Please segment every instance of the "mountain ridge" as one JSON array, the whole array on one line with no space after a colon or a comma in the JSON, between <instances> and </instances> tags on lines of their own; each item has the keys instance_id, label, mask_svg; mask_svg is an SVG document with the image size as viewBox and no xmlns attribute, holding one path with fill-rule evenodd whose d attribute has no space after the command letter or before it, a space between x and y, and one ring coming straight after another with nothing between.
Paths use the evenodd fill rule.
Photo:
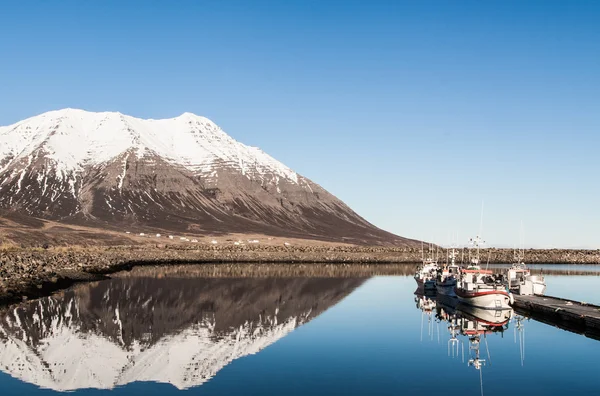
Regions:
<instances>
[{"instance_id":1,"label":"mountain ridge","mask_svg":"<svg viewBox=\"0 0 600 396\"><path fill-rule=\"evenodd\" d=\"M343 202L309 179L297 173L257 147L247 146L233 139L208 118L188 113L169 119L145 120L113 112L94 113L76 109L63 109L42 114L0 129L0 209L19 211L30 216L72 223L103 225L145 224L166 229L196 231L200 233L245 231L364 244L414 245L415 241L399 237L377 228L358 215Z\"/></svg>"}]
</instances>

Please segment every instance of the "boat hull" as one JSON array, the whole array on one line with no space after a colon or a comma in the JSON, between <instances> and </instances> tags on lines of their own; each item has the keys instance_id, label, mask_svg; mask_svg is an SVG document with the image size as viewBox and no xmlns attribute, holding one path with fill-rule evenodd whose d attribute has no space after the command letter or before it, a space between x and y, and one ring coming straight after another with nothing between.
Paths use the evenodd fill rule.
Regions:
<instances>
[{"instance_id":1,"label":"boat hull","mask_svg":"<svg viewBox=\"0 0 600 396\"><path fill-rule=\"evenodd\" d=\"M455 288L455 292L458 299L461 303L469 305L473 307L482 308L488 310L500 310L511 309L510 302L511 298L508 292L501 290L497 290L477 292L469 291L459 288Z\"/></svg>"},{"instance_id":2,"label":"boat hull","mask_svg":"<svg viewBox=\"0 0 600 396\"><path fill-rule=\"evenodd\" d=\"M437 302L437 306L444 309L448 314L454 314L455 310L459 303L457 298L455 297L457 296L452 296L437 294L436 296Z\"/></svg>"},{"instance_id":3,"label":"boat hull","mask_svg":"<svg viewBox=\"0 0 600 396\"><path fill-rule=\"evenodd\" d=\"M426 280L424 281L420 279L415 279L419 288L423 290L430 291L435 291L436 289L436 284L435 280Z\"/></svg>"},{"instance_id":4,"label":"boat hull","mask_svg":"<svg viewBox=\"0 0 600 396\"><path fill-rule=\"evenodd\" d=\"M533 291L535 295L543 295L545 294L546 286L544 283L540 283L534 282L533 285Z\"/></svg>"},{"instance_id":5,"label":"boat hull","mask_svg":"<svg viewBox=\"0 0 600 396\"><path fill-rule=\"evenodd\" d=\"M533 293L536 295L543 295L545 294L546 286L544 278L539 276L534 275L529 277L529 279L532 283Z\"/></svg>"},{"instance_id":6,"label":"boat hull","mask_svg":"<svg viewBox=\"0 0 600 396\"><path fill-rule=\"evenodd\" d=\"M437 293L443 295L451 297L456 297L455 290L456 285L457 283L456 279L448 279L442 282L436 282L436 287Z\"/></svg>"}]
</instances>

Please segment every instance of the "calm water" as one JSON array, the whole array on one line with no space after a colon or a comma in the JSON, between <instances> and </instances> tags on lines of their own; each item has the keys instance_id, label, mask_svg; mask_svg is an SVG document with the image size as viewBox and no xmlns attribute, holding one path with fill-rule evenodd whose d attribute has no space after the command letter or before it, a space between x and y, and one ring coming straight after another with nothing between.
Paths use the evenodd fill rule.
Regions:
<instances>
[{"instance_id":1,"label":"calm water","mask_svg":"<svg viewBox=\"0 0 600 396\"><path fill-rule=\"evenodd\" d=\"M81 394L154 395L186 393L204 395L383 395L416 394L505 395L599 394L597 380L600 342L525 318L507 310L497 316L445 304L414 294L416 282L409 276L362 278L212 278L184 277L135 271L106 281L80 285L51 297L0 310L0 387L2 395L74 393ZM547 275L548 293L600 304L598 267L590 267L588 275Z\"/></svg>"}]
</instances>

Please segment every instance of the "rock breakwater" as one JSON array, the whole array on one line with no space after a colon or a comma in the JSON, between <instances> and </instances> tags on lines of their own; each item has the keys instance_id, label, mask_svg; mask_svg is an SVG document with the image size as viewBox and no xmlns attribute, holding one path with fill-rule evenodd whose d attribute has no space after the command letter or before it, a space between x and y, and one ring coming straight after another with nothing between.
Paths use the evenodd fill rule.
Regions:
<instances>
[{"instance_id":1,"label":"rock breakwater","mask_svg":"<svg viewBox=\"0 0 600 396\"><path fill-rule=\"evenodd\" d=\"M401 264L416 263L421 260L421 249L350 246L264 246L258 245L230 246L199 245L192 247L157 244L158 245L84 248L80 247L58 248L12 248L0 250L0 304L44 295L75 282L103 279L107 274L143 265L206 264L227 264L231 269L233 264L250 263L263 264L274 263L287 264L291 270L294 265L316 263L328 264L329 271L344 268L353 263L352 271L379 273L385 269L384 273L393 273L391 267L381 266L385 264ZM526 250L526 263L563 264L600 264L600 250L578 250L552 249L548 250ZM512 249L490 249L481 249L482 263L511 263L513 256ZM446 254L440 250L439 259L443 261ZM465 251L464 260L469 256ZM276 275L281 275L281 268Z\"/></svg>"}]
</instances>

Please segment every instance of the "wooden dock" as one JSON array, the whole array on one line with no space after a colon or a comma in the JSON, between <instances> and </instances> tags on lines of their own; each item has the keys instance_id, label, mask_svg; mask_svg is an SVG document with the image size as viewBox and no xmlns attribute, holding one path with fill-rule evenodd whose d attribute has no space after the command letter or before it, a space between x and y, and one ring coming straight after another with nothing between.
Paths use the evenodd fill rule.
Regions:
<instances>
[{"instance_id":1,"label":"wooden dock","mask_svg":"<svg viewBox=\"0 0 600 396\"><path fill-rule=\"evenodd\" d=\"M592 339L600 340L600 306L549 296L528 296L514 295L514 301L513 308L519 313L536 320L562 329L584 335Z\"/></svg>"}]
</instances>

